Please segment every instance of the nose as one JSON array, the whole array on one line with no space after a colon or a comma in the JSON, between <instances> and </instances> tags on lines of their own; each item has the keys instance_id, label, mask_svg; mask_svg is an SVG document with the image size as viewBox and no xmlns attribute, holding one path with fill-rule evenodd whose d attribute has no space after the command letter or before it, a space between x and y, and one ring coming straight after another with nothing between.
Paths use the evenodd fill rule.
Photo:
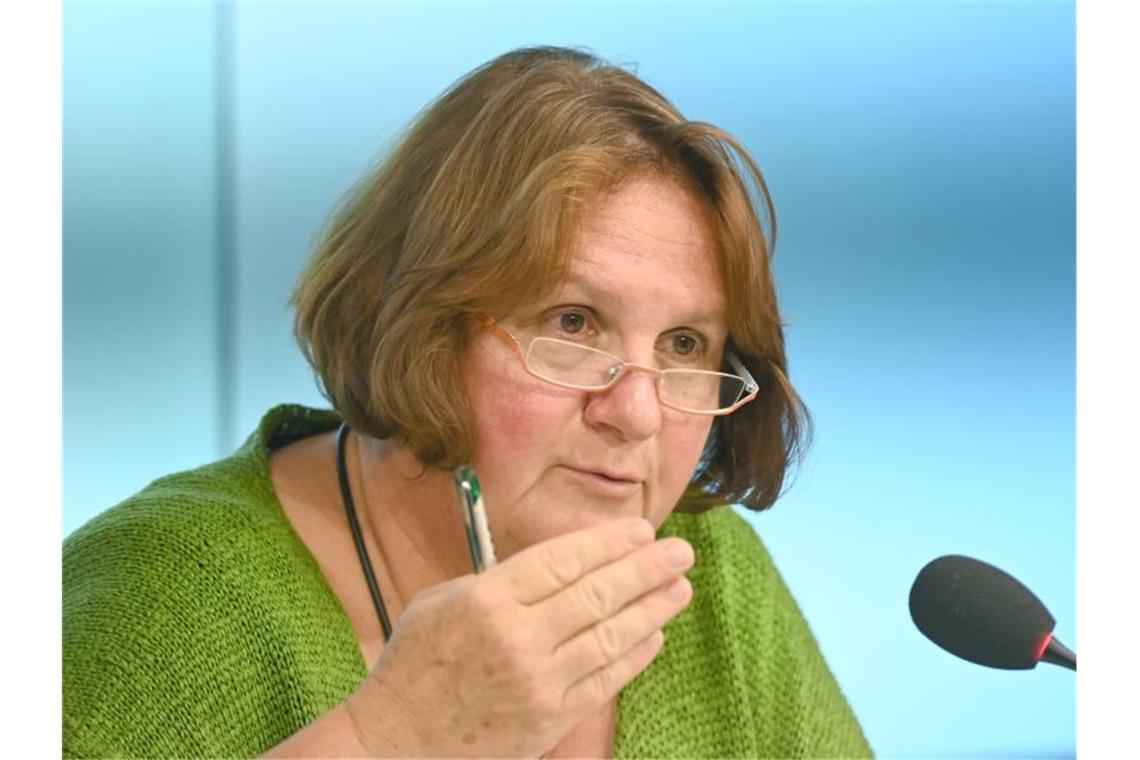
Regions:
<instances>
[{"instance_id":1,"label":"nose","mask_svg":"<svg viewBox=\"0 0 1140 760\"><path fill-rule=\"evenodd\" d=\"M634 367L629 367L615 384L606 390L590 393L587 398L584 414L585 421L592 427L608 430L626 440L645 440L655 435L661 427L662 413L657 390L657 375Z\"/></svg>"}]
</instances>

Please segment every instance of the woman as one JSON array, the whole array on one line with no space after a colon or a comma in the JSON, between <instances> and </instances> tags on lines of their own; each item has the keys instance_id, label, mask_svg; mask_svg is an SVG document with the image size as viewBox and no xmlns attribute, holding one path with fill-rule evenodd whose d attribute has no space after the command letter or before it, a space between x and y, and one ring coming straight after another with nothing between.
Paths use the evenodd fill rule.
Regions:
<instances>
[{"instance_id":1,"label":"woman","mask_svg":"<svg viewBox=\"0 0 1140 760\"><path fill-rule=\"evenodd\" d=\"M724 505L771 506L805 436L806 413L789 383L770 263L772 208L760 173L743 149L717 128L686 121L666 99L632 75L576 51L545 48L514 51L472 72L428 109L378 170L348 198L302 277L295 295L297 336L336 412L278 406L233 458L160 480L70 536L64 550L64 739L68 755L679 756L869 755L869 747L796 607L752 529ZM482 481L498 565L474 575L450 470L471 463Z\"/></svg>"}]
</instances>

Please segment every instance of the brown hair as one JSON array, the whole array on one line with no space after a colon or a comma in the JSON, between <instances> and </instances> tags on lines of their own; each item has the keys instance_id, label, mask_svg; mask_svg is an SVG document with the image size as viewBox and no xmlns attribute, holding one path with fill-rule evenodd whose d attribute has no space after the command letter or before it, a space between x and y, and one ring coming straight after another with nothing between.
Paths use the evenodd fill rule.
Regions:
<instances>
[{"instance_id":1,"label":"brown hair","mask_svg":"<svg viewBox=\"0 0 1140 760\"><path fill-rule=\"evenodd\" d=\"M711 125L688 121L661 94L632 74L581 51L559 48L526 48L507 53L469 73L426 109L379 167L347 196L303 273L293 297L296 336L330 401L355 430L379 438L393 438L408 446L424 464L451 467L470 458L473 448L469 407L458 376L458 362L472 317L487 311L504 313L542 294L564 275L583 205L637 176L663 174L691 193L706 212L727 290L729 344L761 386L757 399L730 416L717 418L682 509L698 511L719 503L737 503L760 511L779 497L787 468L806 448L811 423L806 409L787 379L784 340L769 260L775 238L775 214L762 174L750 156L730 135Z\"/></svg>"}]
</instances>

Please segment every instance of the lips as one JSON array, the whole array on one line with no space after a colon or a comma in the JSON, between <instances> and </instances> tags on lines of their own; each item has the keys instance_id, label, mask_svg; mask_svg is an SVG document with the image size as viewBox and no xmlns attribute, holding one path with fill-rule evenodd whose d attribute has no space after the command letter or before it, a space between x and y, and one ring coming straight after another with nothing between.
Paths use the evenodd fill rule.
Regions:
<instances>
[{"instance_id":1,"label":"lips","mask_svg":"<svg viewBox=\"0 0 1140 760\"><path fill-rule=\"evenodd\" d=\"M564 465L566 468L581 474L594 476L619 483L637 484L643 480L635 473L621 472L604 468L596 467L568 465Z\"/></svg>"},{"instance_id":2,"label":"lips","mask_svg":"<svg viewBox=\"0 0 1140 760\"><path fill-rule=\"evenodd\" d=\"M637 497L642 491L643 481L633 473L600 467L569 465L562 465L558 468L578 492L596 498L623 501Z\"/></svg>"}]
</instances>

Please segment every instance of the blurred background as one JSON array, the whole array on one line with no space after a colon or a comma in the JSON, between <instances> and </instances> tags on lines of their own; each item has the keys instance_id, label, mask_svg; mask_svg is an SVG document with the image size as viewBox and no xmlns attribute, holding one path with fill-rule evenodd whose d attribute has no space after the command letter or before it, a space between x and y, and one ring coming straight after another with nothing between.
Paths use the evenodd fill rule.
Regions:
<instances>
[{"instance_id":1,"label":"blurred background","mask_svg":"<svg viewBox=\"0 0 1140 760\"><path fill-rule=\"evenodd\" d=\"M284 401L326 406L291 336L290 290L331 208L430 100L473 67L511 48L535 44L583 46L636 70L692 118L726 127L749 148L765 171L780 216L776 266L788 332L791 375L815 416L816 445L785 497L768 513L747 515L779 565L878 755L886 757L1061 757L1075 754L1075 676L1047 665L1030 672L997 671L959 661L926 641L909 620L906 595L923 564L943 553L965 553L1005 568L1037 593L1058 619L1057 636L1075 650L1075 11L1071 2L629 3L64 3L64 534L162 475L219 458L240 444L270 406Z\"/></svg>"}]
</instances>

